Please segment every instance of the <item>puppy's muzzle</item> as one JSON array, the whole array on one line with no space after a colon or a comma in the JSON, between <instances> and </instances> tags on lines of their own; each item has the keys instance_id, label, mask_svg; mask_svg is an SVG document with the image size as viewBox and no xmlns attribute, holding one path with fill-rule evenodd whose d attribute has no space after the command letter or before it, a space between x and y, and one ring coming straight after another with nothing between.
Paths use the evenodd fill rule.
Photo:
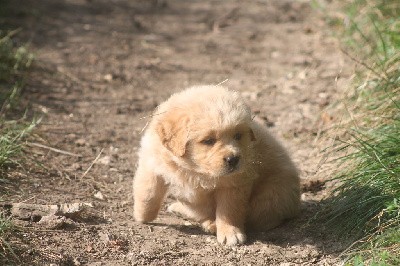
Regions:
<instances>
[{"instance_id":1,"label":"puppy's muzzle","mask_svg":"<svg viewBox=\"0 0 400 266\"><path fill-rule=\"evenodd\" d=\"M235 170L236 170L240 160L240 156L236 155L229 155L223 159L228 170L231 172Z\"/></svg>"}]
</instances>

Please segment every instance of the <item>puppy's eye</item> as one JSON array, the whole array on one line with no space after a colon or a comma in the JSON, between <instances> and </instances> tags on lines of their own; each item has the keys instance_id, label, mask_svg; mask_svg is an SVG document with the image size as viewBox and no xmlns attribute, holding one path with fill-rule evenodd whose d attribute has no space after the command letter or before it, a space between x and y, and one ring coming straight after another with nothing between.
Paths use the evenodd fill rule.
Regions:
<instances>
[{"instance_id":1,"label":"puppy's eye","mask_svg":"<svg viewBox=\"0 0 400 266\"><path fill-rule=\"evenodd\" d=\"M216 143L216 139L211 137L209 138L207 138L201 141L201 143L205 145L212 146Z\"/></svg>"},{"instance_id":2,"label":"puppy's eye","mask_svg":"<svg viewBox=\"0 0 400 266\"><path fill-rule=\"evenodd\" d=\"M240 140L242 138L242 134L241 133L237 133L234 135L234 139L236 140Z\"/></svg>"}]
</instances>

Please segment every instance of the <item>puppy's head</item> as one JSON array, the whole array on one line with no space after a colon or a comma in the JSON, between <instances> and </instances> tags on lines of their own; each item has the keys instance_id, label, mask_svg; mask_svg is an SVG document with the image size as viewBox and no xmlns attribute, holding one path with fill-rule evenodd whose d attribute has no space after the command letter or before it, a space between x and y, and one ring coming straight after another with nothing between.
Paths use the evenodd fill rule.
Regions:
<instances>
[{"instance_id":1,"label":"puppy's head","mask_svg":"<svg viewBox=\"0 0 400 266\"><path fill-rule=\"evenodd\" d=\"M250 151L251 141L255 140L253 132L246 123L241 123L227 128L215 129L217 128L203 129L194 131L191 139L188 144L187 153L187 157L193 164L196 171L210 176L217 177L243 172L249 164L251 157Z\"/></svg>"},{"instance_id":2,"label":"puppy's head","mask_svg":"<svg viewBox=\"0 0 400 266\"><path fill-rule=\"evenodd\" d=\"M223 88L207 86L185 91L170 98L168 106L158 120L156 130L162 143L172 154L176 162L182 162L181 166L198 173L213 177L225 176L244 171L251 159L251 142L256 139L251 128L251 115L249 109L238 94Z\"/></svg>"}]
</instances>

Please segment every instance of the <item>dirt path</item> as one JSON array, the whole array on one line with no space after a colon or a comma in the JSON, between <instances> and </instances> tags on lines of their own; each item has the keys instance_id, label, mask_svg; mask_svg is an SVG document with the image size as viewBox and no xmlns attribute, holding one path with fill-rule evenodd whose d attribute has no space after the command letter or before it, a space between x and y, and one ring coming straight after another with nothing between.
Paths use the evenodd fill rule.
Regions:
<instances>
[{"instance_id":1,"label":"dirt path","mask_svg":"<svg viewBox=\"0 0 400 266\"><path fill-rule=\"evenodd\" d=\"M191 264L226 265L331 265L337 262L336 256L340 246L334 238L324 233L323 225L315 224L307 227L308 221L318 209L317 202L325 192L316 188L303 194L304 203L301 217L269 232L251 235L247 245L229 248L218 245L214 237L206 234L184 220L162 211L158 219L152 225L140 225L133 221L132 211L131 184L135 166L138 143L148 114L171 93L191 85L202 84L216 84L227 79L226 86L242 92L252 106L253 111L265 120L267 125L287 146L300 169L305 184L322 176L314 175L320 160L318 138L325 123L329 123L329 114L320 111L334 99L336 90L335 78L342 70L344 63L336 43L327 33L322 19L317 16L306 1L197 1L169 0L165 1L83 0L34 0L11 20L14 25L20 25L31 42L39 63L27 85L32 108L45 114L34 142L82 155L77 157L34 147L35 158L49 169L44 170L36 166L13 174L16 193L5 196L8 201L47 204L71 202L91 202L95 205L85 219L67 221L62 229L45 229L34 222L16 222L25 227L17 252L24 264L89 265L187 265ZM84 174L99 153L99 160ZM93 196L100 191L105 199L101 200Z\"/></svg>"}]
</instances>

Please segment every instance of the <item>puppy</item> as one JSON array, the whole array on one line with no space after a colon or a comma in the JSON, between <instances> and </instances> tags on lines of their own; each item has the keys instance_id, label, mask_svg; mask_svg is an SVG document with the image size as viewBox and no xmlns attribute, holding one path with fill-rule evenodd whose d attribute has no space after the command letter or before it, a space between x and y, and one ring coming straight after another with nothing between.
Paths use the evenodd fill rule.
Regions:
<instances>
[{"instance_id":1,"label":"puppy","mask_svg":"<svg viewBox=\"0 0 400 266\"><path fill-rule=\"evenodd\" d=\"M150 222L156 218L167 192L171 194L177 201L170 205L168 210L198 222L205 231L216 234L218 242L228 245L235 245L244 243L246 239L245 230L267 230L278 226L283 220L293 217L299 212L300 200L299 178L295 167L284 149L267 131L263 125L253 120L249 108L239 94L220 86L196 86L175 94L157 108L142 138L138 166L134 180L134 218L140 222Z\"/></svg>"}]
</instances>

